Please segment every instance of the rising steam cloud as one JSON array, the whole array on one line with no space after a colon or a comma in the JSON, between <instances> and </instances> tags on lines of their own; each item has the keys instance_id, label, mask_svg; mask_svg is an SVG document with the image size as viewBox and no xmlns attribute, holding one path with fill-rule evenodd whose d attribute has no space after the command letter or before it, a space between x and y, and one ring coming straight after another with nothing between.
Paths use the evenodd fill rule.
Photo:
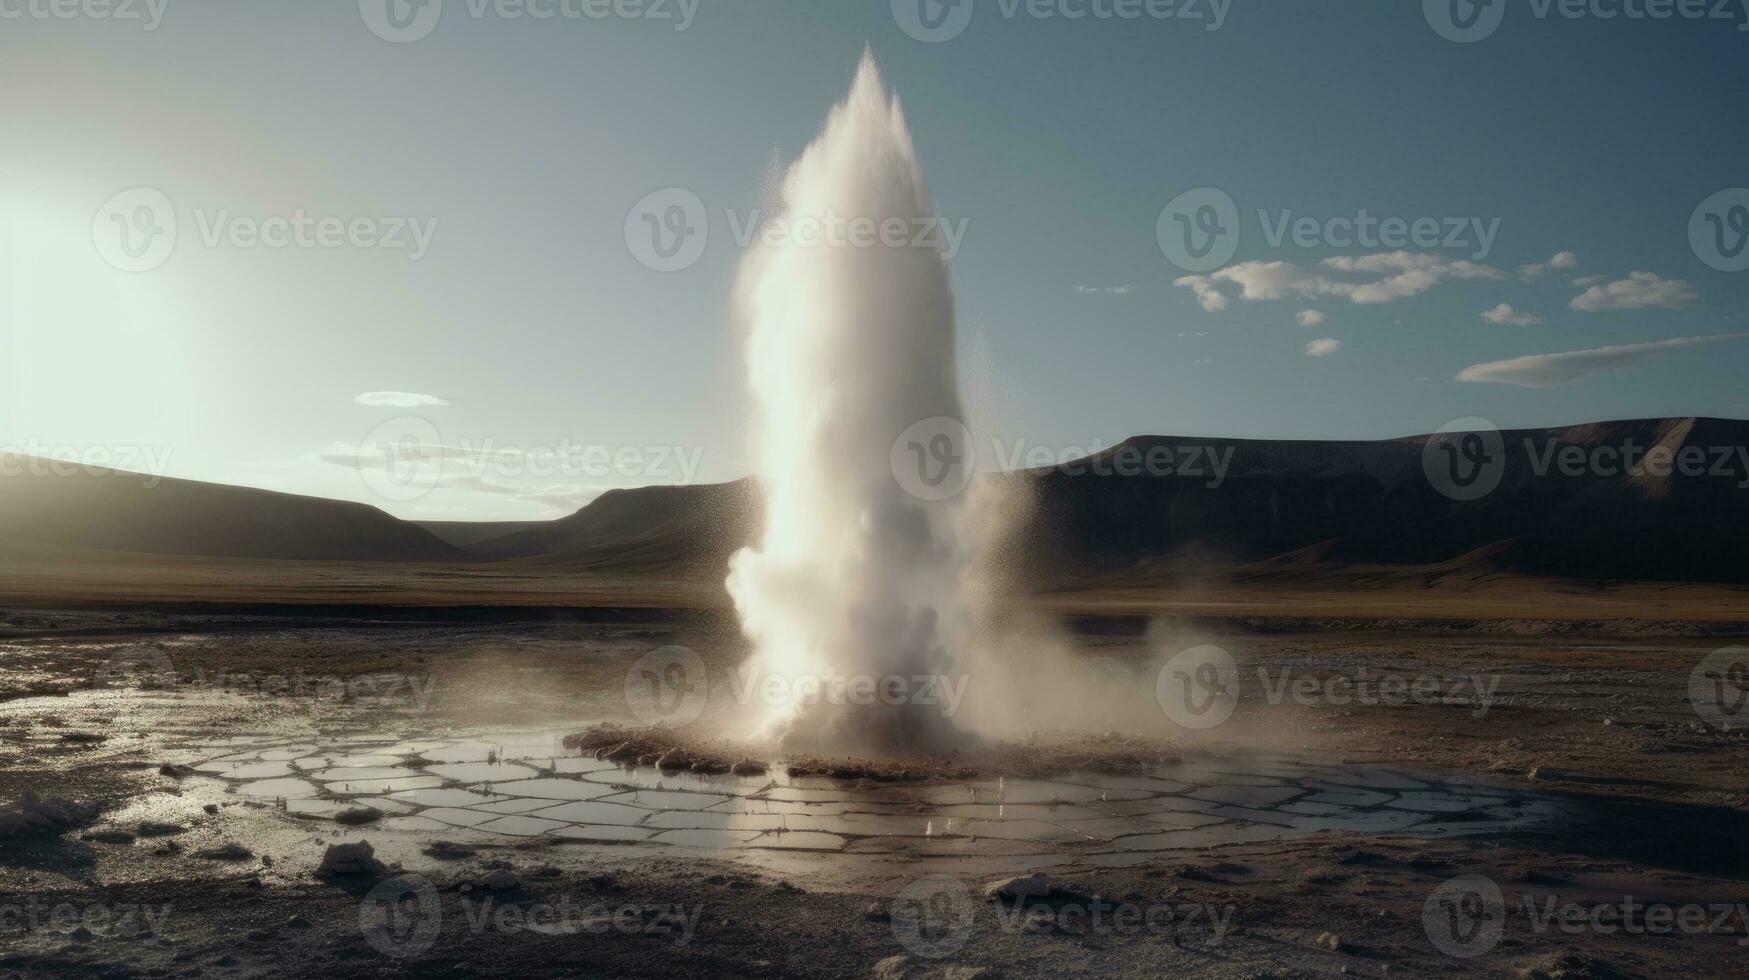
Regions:
<instances>
[{"instance_id":1,"label":"rising steam cloud","mask_svg":"<svg viewBox=\"0 0 1749 980\"><path fill-rule=\"evenodd\" d=\"M926 502L910 495L895 478L889 459L896 439L912 424L934 417L964 418L956 379L953 299L943 256L935 246L881 244L868 247L787 240L763 243L745 258L736 287L736 307L749 326L748 368L756 412L752 449L767 508L763 540L733 557L727 585L754 651L755 674L788 679L941 675L949 670L966 632L958 591L967 556L961 533L963 505L955 501ZM780 185L780 221L926 222L935 213L899 102L888 92L872 55L866 51L847 99L832 110L820 135L789 168ZM782 704L757 721L762 732L808 748L887 752L942 745L952 738L953 724L931 705L833 704L822 700L810 706Z\"/></svg>"}]
</instances>

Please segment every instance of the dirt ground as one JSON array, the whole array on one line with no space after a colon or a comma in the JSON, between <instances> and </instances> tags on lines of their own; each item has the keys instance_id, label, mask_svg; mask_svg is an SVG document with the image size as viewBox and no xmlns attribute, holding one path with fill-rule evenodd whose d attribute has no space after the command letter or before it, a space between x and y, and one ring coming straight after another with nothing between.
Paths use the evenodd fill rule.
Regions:
<instances>
[{"instance_id":1,"label":"dirt ground","mask_svg":"<svg viewBox=\"0 0 1749 980\"><path fill-rule=\"evenodd\" d=\"M586 844L537 837L476 842L457 854L431 853L430 840L293 819L271 806L240 800L219 780L172 771L237 733L354 733L387 726L532 726L627 720L626 669L646 651L675 643L698 651L714 671L731 667L743 652L730 624L708 613L461 617L423 612L11 609L0 621L0 813L20 807L30 794L65 806L64 822L0 837L0 976L464 976L1028 976L1061 975L1260 977L1493 975L1534 977L1741 976L1749 944L1749 745L1695 711L1688 682L1709 652L1744 642L1718 623L1643 627L1498 619L1485 623L1202 618L1195 634L1230 651L1240 670L1238 710L1214 732L1170 735L1167 750L1238 754L1261 747L1355 765L1383 764L1528 789L1564 802L1572 818L1563 826L1484 836L1329 834L1124 857L1074 852L1021 862L930 855L751 854ZM1293 680L1367 676L1441 679L1437 700L1375 704L1291 693ZM1116 615L1078 623L1077 647L1089 661L1148 666L1146 625ZM328 843L370 839L387 869L335 878L315 872ZM1050 894L1015 901L985 899L983 886L1025 870L1050 874ZM405 874L428 883L426 914L410 927L382 897ZM89 838L95 829L127 823L143 830L128 842ZM167 667L175 684L137 686L138 673ZM179 829L155 837L142 832L158 815ZM397 678L398 687L337 684L362 678ZM488 887L495 870L513 872L515 887Z\"/></svg>"}]
</instances>

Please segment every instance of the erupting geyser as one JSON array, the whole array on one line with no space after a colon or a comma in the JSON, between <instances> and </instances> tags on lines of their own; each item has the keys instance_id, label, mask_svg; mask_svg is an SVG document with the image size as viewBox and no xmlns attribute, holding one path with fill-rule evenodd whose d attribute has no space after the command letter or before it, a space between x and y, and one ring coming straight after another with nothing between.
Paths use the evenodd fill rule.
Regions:
<instances>
[{"instance_id":1,"label":"erupting geyser","mask_svg":"<svg viewBox=\"0 0 1749 980\"><path fill-rule=\"evenodd\" d=\"M797 748L861 752L938 750L954 743L958 731L932 697L869 697L870 685L897 678L915 695L919 678L946 676L962 652L968 630L961 591L969 560L962 506L957 500L926 501L906 491L891 463L896 438L922 419L964 417L956 378L953 302L943 253L912 233L935 222L934 211L898 100L887 91L871 53L865 53L847 99L832 110L821 133L783 175L777 220L789 234L763 235L740 269L735 302L749 329L748 363L756 416L753 433L755 468L765 499L765 530L760 544L734 555L727 585L754 650L748 674L791 696L750 701L763 709L755 729Z\"/></svg>"}]
</instances>

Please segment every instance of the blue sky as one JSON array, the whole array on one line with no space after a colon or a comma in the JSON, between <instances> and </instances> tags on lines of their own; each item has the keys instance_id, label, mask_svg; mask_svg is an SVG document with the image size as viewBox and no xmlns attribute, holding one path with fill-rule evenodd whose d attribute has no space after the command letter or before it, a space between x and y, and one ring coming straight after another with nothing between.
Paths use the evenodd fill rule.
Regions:
<instances>
[{"instance_id":1,"label":"blue sky","mask_svg":"<svg viewBox=\"0 0 1749 980\"><path fill-rule=\"evenodd\" d=\"M7 368L0 443L154 459L168 474L364 500L408 517L526 519L565 513L606 486L732 478L746 473L741 345L726 308L739 250L730 218L759 209L772 167L807 145L869 44L901 98L940 213L966 231L952 262L967 385L990 435L1058 449L1108 444L1133 434L1371 438L1428 431L1467 415L1514 427L1658 415L1749 416L1749 340L1691 340L1744 332L1749 273L1710 268L1690 242L1689 221L1705 198L1749 183L1749 34L1735 21L1545 16L1514 0L1493 35L1472 44L1442 38L1417 2L1233 2L1215 31L1206 0L1173 17L1099 18L1117 0L974 1L963 33L935 44L905 34L890 4L708 0L681 26L678 0L635 17L535 17L450 0L428 37L394 44L368 30L359 5L162 0L157 22L35 16L27 0L3 0L0 39L0 352ZM452 474L417 498L383 498L345 459L383 422L419 418L460 454L594 447L628 464L553 474L512 466ZM1240 239L1224 269L1186 283L1155 235L1163 207L1196 188L1216 188L1235 203ZM646 194L675 186L697 194L711 225L703 255L682 271L653 272L627 247L627 214ZM149 271L126 272L93 244L114 195L135 187L161 192L177 219L174 252ZM1268 241L1280 219L1376 217L1481 223L1491 240L1393 249L1325 239ZM234 226L297 214L366 222L367 235L334 247L259 247ZM1498 366L1497 361L1610 347L1628 350Z\"/></svg>"}]
</instances>

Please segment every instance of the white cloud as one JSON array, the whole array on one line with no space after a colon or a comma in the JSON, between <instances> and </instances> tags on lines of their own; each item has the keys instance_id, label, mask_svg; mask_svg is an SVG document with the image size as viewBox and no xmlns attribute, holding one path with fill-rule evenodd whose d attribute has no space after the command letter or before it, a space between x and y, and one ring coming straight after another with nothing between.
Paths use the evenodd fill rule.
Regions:
<instances>
[{"instance_id":1,"label":"white cloud","mask_svg":"<svg viewBox=\"0 0 1749 980\"><path fill-rule=\"evenodd\" d=\"M1464 382L1502 383L1534 388L1545 388L1573 382L1603 371L1625 367L1659 354L1749 336L1744 333L1678 338L1655 342L1527 356L1474 365L1463 369L1455 379Z\"/></svg>"},{"instance_id":2,"label":"white cloud","mask_svg":"<svg viewBox=\"0 0 1749 980\"><path fill-rule=\"evenodd\" d=\"M1325 314L1315 309L1300 310L1296 315L1296 322L1303 327L1317 327L1323 325L1327 318Z\"/></svg>"},{"instance_id":3,"label":"white cloud","mask_svg":"<svg viewBox=\"0 0 1749 980\"><path fill-rule=\"evenodd\" d=\"M1133 287L1128 284L1102 287L1081 285L1073 286L1076 292L1082 294L1097 294L1102 293L1107 294L1124 295L1130 293Z\"/></svg>"},{"instance_id":4,"label":"white cloud","mask_svg":"<svg viewBox=\"0 0 1749 980\"><path fill-rule=\"evenodd\" d=\"M1578 268L1579 264L1575 252L1568 250L1563 250L1555 254L1547 260L1543 262L1528 264L1520 267L1520 274L1529 277L1535 277L1549 271L1570 271Z\"/></svg>"},{"instance_id":5,"label":"white cloud","mask_svg":"<svg viewBox=\"0 0 1749 980\"><path fill-rule=\"evenodd\" d=\"M377 391L358 394L354 400L356 404L374 407L412 408L421 407L436 407L449 406L449 402L439 397L427 394L393 391Z\"/></svg>"},{"instance_id":6,"label":"white cloud","mask_svg":"<svg viewBox=\"0 0 1749 980\"><path fill-rule=\"evenodd\" d=\"M1228 298L1214 287L1212 280L1205 276L1193 276L1180 277L1174 284L1178 286L1192 288L1200 305L1206 312L1219 312L1227 308Z\"/></svg>"},{"instance_id":7,"label":"white cloud","mask_svg":"<svg viewBox=\"0 0 1749 980\"><path fill-rule=\"evenodd\" d=\"M1628 278L1603 285L1595 285L1571 301L1571 309L1586 312L1650 308L1681 309L1698 299L1699 293L1686 281L1666 279L1652 272L1633 271Z\"/></svg>"},{"instance_id":8,"label":"white cloud","mask_svg":"<svg viewBox=\"0 0 1749 980\"><path fill-rule=\"evenodd\" d=\"M1587 288L1594 285L1608 281L1608 276L1604 275L1590 275L1588 276L1578 277L1572 280L1572 285L1581 288Z\"/></svg>"},{"instance_id":9,"label":"white cloud","mask_svg":"<svg viewBox=\"0 0 1749 980\"><path fill-rule=\"evenodd\" d=\"M1312 341L1306 345L1303 351L1305 355L1313 357L1323 357L1334 353L1340 349L1343 345L1341 341L1331 338L1321 338Z\"/></svg>"},{"instance_id":10,"label":"white cloud","mask_svg":"<svg viewBox=\"0 0 1749 980\"><path fill-rule=\"evenodd\" d=\"M1229 266L1207 275L1185 276L1174 283L1193 290L1204 309L1214 313L1226 308L1229 298L1221 287L1230 285L1238 287L1240 297L1247 302L1279 300L1288 297L1311 299L1337 297L1362 305L1388 303L1421 294L1444 281L1506 278L1500 270L1466 260L1453 260L1436 254L1399 251L1354 257L1340 256L1327 258L1310 268L1283 261L1252 261Z\"/></svg>"},{"instance_id":11,"label":"white cloud","mask_svg":"<svg viewBox=\"0 0 1749 980\"><path fill-rule=\"evenodd\" d=\"M1516 311L1510 304L1500 303L1495 307L1482 313L1481 318L1487 321L1498 325L1521 326L1530 326L1542 323L1543 319L1539 316L1533 314Z\"/></svg>"}]
</instances>

